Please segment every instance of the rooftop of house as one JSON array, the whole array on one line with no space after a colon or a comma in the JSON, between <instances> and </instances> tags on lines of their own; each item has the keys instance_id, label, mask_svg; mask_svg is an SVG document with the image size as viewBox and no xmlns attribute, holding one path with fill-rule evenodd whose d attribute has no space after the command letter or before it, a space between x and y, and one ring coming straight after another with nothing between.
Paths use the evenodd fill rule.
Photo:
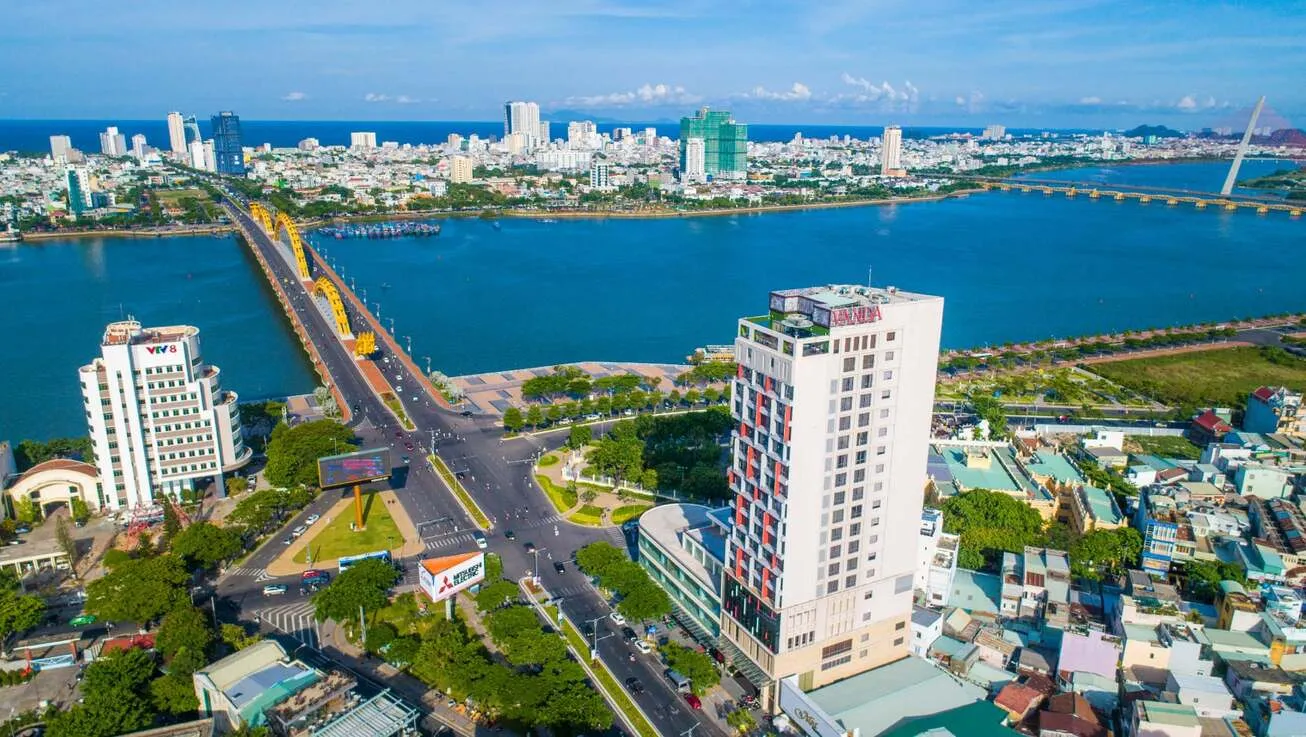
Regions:
<instances>
[{"instance_id":1,"label":"rooftop of house","mask_svg":"<svg viewBox=\"0 0 1306 737\"><path fill-rule=\"evenodd\" d=\"M1058 671L1092 673L1100 676L1114 678L1116 674L1120 655L1118 640L1107 636L1100 632L1090 631L1084 634L1069 632L1063 633L1058 665Z\"/></svg>"},{"instance_id":2,"label":"rooftop of house","mask_svg":"<svg viewBox=\"0 0 1306 737\"><path fill-rule=\"evenodd\" d=\"M942 459L948 471L949 480L961 490L980 488L1004 492L1037 500L1052 501L1051 495L1019 469L1013 451L1010 447L997 449L991 448L941 444L936 444L932 449L934 454Z\"/></svg>"},{"instance_id":3,"label":"rooftop of house","mask_svg":"<svg viewBox=\"0 0 1306 737\"><path fill-rule=\"evenodd\" d=\"M1100 522L1106 524L1118 525L1123 523L1124 516L1116 502L1113 494L1105 490L1090 486L1082 486L1080 490L1093 517Z\"/></svg>"},{"instance_id":4,"label":"rooftop of house","mask_svg":"<svg viewBox=\"0 0 1306 737\"><path fill-rule=\"evenodd\" d=\"M1228 660L1226 664L1229 671L1241 681L1255 682L1271 684L1294 685L1302 683L1302 676L1287 671L1277 666L1243 660Z\"/></svg>"},{"instance_id":5,"label":"rooftop of house","mask_svg":"<svg viewBox=\"0 0 1306 737\"><path fill-rule=\"evenodd\" d=\"M1135 703L1139 721L1155 724L1163 724L1175 726L1201 727L1196 712L1193 706L1155 701L1140 700Z\"/></svg>"},{"instance_id":6,"label":"rooftop of house","mask_svg":"<svg viewBox=\"0 0 1306 737\"><path fill-rule=\"evenodd\" d=\"M949 673L920 658L909 657L808 692L806 697L850 731L858 728L863 735L881 735L907 719L933 715L976 703L985 703L986 692L975 685L957 680Z\"/></svg>"},{"instance_id":7,"label":"rooftop of house","mask_svg":"<svg viewBox=\"0 0 1306 737\"><path fill-rule=\"evenodd\" d=\"M1085 480L1070 460L1060 453L1044 450L1038 450L1033 453L1031 458L1024 463L1031 473L1052 478L1063 484L1082 484Z\"/></svg>"},{"instance_id":8,"label":"rooftop of house","mask_svg":"<svg viewBox=\"0 0 1306 737\"><path fill-rule=\"evenodd\" d=\"M993 701L997 706L1018 717L1023 716L1043 700L1044 694L1037 690L1026 685L1012 682L1004 686Z\"/></svg>"},{"instance_id":9,"label":"rooftop of house","mask_svg":"<svg viewBox=\"0 0 1306 737\"><path fill-rule=\"evenodd\" d=\"M713 587L713 578L706 566L686 550L680 537L690 531L699 531L705 533L704 538L719 538L710 518L711 507L694 504L669 504L655 507L640 517L640 536L649 538L661 548L674 557L678 566L699 580L700 584L707 587ZM712 544L704 546L708 551L724 556L724 541L711 540Z\"/></svg>"},{"instance_id":10,"label":"rooftop of house","mask_svg":"<svg viewBox=\"0 0 1306 737\"><path fill-rule=\"evenodd\" d=\"M1189 673L1183 673L1171 671L1170 678L1176 688L1186 691L1197 691L1216 694L1229 694L1228 686L1219 677Z\"/></svg>"},{"instance_id":11,"label":"rooftop of house","mask_svg":"<svg viewBox=\"0 0 1306 737\"><path fill-rule=\"evenodd\" d=\"M1001 579L994 574L958 568L954 577L952 590L948 598L948 605L974 612L987 612L995 614L1001 611L1000 603L1002 586Z\"/></svg>"}]
</instances>

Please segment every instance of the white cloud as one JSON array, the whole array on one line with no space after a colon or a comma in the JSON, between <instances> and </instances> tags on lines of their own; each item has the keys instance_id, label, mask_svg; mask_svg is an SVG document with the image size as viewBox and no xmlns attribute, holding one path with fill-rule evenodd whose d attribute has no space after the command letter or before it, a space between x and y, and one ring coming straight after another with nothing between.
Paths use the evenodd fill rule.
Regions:
<instances>
[{"instance_id":1,"label":"white cloud","mask_svg":"<svg viewBox=\"0 0 1306 737\"><path fill-rule=\"evenodd\" d=\"M905 81L901 88L896 88L887 81L877 84L866 78L854 76L844 71L841 76L841 81L860 90L855 93L836 96L832 101L857 104L877 103L881 109L912 112L918 107L920 96L919 89L909 81ZM965 98L959 98L958 104L966 104Z\"/></svg>"},{"instance_id":2,"label":"white cloud","mask_svg":"<svg viewBox=\"0 0 1306 737\"><path fill-rule=\"evenodd\" d=\"M390 97L384 94L369 92L364 95L363 99L367 102L384 102L389 101Z\"/></svg>"},{"instance_id":3,"label":"white cloud","mask_svg":"<svg viewBox=\"0 0 1306 737\"><path fill-rule=\"evenodd\" d=\"M575 96L566 98L564 104L583 107L621 106L633 104L660 105L691 104L700 101L701 97L689 93L683 86L663 84L646 84L632 91L618 92L603 95Z\"/></svg>"},{"instance_id":4,"label":"white cloud","mask_svg":"<svg viewBox=\"0 0 1306 737\"><path fill-rule=\"evenodd\" d=\"M1193 112L1202 109L1208 109L1216 106L1217 102L1214 97L1208 95L1205 99L1199 99L1194 95L1190 94L1182 97L1174 106L1179 110L1185 112Z\"/></svg>"},{"instance_id":5,"label":"white cloud","mask_svg":"<svg viewBox=\"0 0 1306 737\"><path fill-rule=\"evenodd\" d=\"M1079 104L1084 105L1097 105L1101 104L1102 100L1100 97L1094 96L1087 96L1083 97L1079 100Z\"/></svg>"},{"instance_id":6,"label":"white cloud","mask_svg":"<svg viewBox=\"0 0 1306 737\"><path fill-rule=\"evenodd\" d=\"M420 102L420 98L411 97L407 95L400 95L395 98L395 102L401 104L412 104Z\"/></svg>"},{"instance_id":7,"label":"white cloud","mask_svg":"<svg viewBox=\"0 0 1306 737\"><path fill-rule=\"evenodd\" d=\"M810 88L800 82L795 82L788 91L771 91L761 86L757 86L750 92L743 96L756 99L783 101L806 101L811 99L813 95Z\"/></svg>"},{"instance_id":8,"label":"white cloud","mask_svg":"<svg viewBox=\"0 0 1306 737\"><path fill-rule=\"evenodd\" d=\"M293 102L298 101L302 101L308 99L308 95L306 93L299 91L290 91L281 98L284 101L289 101Z\"/></svg>"}]
</instances>

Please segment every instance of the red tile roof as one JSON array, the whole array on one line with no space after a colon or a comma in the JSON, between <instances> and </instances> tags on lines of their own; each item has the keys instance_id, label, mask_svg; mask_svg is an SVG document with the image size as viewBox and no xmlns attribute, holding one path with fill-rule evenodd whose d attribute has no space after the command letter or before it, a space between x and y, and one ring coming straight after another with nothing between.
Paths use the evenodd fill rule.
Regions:
<instances>
[{"instance_id":1,"label":"red tile roof","mask_svg":"<svg viewBox=\"0 0 1306 737\"><path fill-rule=\"evenodd\" d=\"M58 458L45 461L30 468L19 477L17 481L21 481L43 471L63 470L73 470L93 477L98 475L98 469L93 465L75 460Z\"/></svg>"},{"instance_id":2,"label":"red tile roof","mask_svg":"<svg viewBox=\"0 0 1306 737\"><path fill-rule=\"evenodd\" d=\"M1026 714L1044 698L1043 694L1033 688L1018 683L1008 683L999 693L994 702L997 706L1012 714L1017 718L1021 718Z\"/></svg>"},{"instance_id":3,"label":"red tile roof","mask_svg":"<svg viewBox=\"0 0 1306 737\"><path fill-rule=\"evenodd\" d=\"M1194 424L1202 428L1211 432L1228 432L1232 430L1232 427L1212 411L1208 410L1194 420Z\"/></svg>"},{"instance_id":4,"label":"red tile roof","mask_svg":"<svg viewBox=\"0 0 1306 737\"><path fill-rule=\"evenodd\" d=\"M1274 396L1274 390L1268 387L1263 386L1253 391L1253 396L1263 401L1268 401Z\"/></svg>"}]
</instances>

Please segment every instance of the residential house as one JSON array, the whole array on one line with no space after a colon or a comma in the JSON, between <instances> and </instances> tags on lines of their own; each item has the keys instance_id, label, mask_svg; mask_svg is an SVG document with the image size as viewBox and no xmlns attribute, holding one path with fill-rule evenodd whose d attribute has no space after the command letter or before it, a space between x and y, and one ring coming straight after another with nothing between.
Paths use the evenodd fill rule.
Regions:
<instances>
[{"instance_id":1,"label":"residential house","mask_svg":"<svg viewBox=\"0 0 1306 737\"><path fill-rule=\"evenodd\" d=\"M1038 690L1026 685L1012 682L1006 685L999 691L993 703L1007 713L1007 723L1012 724L1017 724L1021 722L1044 701L1045 695Z\"/></svg>"},{"instance_id":2,"label":"residential house","mask_svg":"<svg viewBox=\"0 0 1306 737\"><path fill-rule=\"evenodd\" d=\"M1267 611L1260 613L1260 622L1250 632L1269 646L1269 659L1271 663L1284 669L1296 673L1306 671L1306 628L1300 627L1296 621L1287 619L1282 613Z\"/></svg>"},{"instance_id":3,"label":"residential house","mask_svg":"<svg viewBox=\"0 0 1306 737\"><path fill-rule=\"evenodd\" d=\"M1083 485L1070 494L1071 502L1070 527L1079 535L1098 529L1110 530L1125 526L1125 518L1111 492L1091 486Z\"/></svg>"},{"instance_id":4,"label":"residential house","mask_svg":"<svg viewBox=\"0 0 1306 737\"><path fill-rule=\"evenodd\" d=\"M1288 624L1295 625L1301 618L1303 601L1301 596L1293 589L1286 586L1270 585L1262 586L1261 597L1266 613L1279 617Z\"/></svg>"},{"instance_id":5,"label":"residential house","mask_svg":"<svg viewBox=\"0 0 1306 737\"><path fill-rule=\"evenodd\" d=\"M1127 731L1129 737L1202 737L1202 728L1196 710L1189 706L1156 701L1140 700L1133 703L1133 710Z\"/></svg>"},{"instance_id":6,"label":"residential house","mask_svg":"<svg viewBox=\"0 0 1306 737\"><path fill-rule=\"evenodd\" d=\"M1295 687L1302 683L1302 679L1276 666L1252 661L1238 660L1229 660L1225 674L1225 681L1234 695L1240 699L1246 699L1254 692L1283 696L1292 694Z\"/></svg>"},{"instance_id":7,"label":"residential house","mask_svg":"<svg viewBox=\"0 0 1306 737\"><path fill-rule=\"evenodd\" d=\"M921 657L927 657L931 647L943 632L943 616L941 612L916 606L913 610L911 620L912 638L910 647L912 654Z\"/></svg>"},{"instance_id":8,"label":"residential house","mask_svg":"<svg viewBox=\"0 0 1306 737\"><path fill-rule=\"evenodd\" d=\"M1069 600L1070 576L1068 557L1064 551L1026 546L1022 554L1004 553L1002 567L1002 615L1011 618L1020 618L1039 622L1043 621L1049 604L1059 605L1058 609L1065 617Z\"/></svg>"},{"instance_id":9,"label":"residential house","mask_svg":"<svg viewBox=\"0 0 1306 737\"><path fill-rule=\"evenodd\" d=\"M1209 640L1199 635L1203 628L1186 623L1184 624L1169 624L1158 626L1158 633L1161 643L1168 649L1168 657L1165 667L1172 673L1200 675L1212 675L1214 671L1213 653L1209 647Z\"/></svg>"},{"instance_id":10,"label":"residential house","mask_svg":"<svg viewBox=\"0 0 1306 737\"><path fill-rule=\"evenodd\" d=\"M1277 498L1268 499L1252 496L1246 498L1248 505L1248 518L1253 537L1273 547L1283 560L1284 566L1288 569L1300 567L1306 559L1306 516L1298 506L1285 499Z\"/></svg>"},{"instance_id":11,"label":"residential house","mask_svg":"<svg viewBox=\"0 0 1306 737\"><path fill-rule=\"evenodd\" d=\"M1218 442L1228 433L1235 429L1212 410L1207 410L1193 419L1187 431L1190 440L1201 447L1209 443Z\"/></svg>"},{"instance_id":12,"label":"residential house","mask_svg":"<svg viewBox=\"0 0 1306 737\"><path fill-rule=\"evenodd\" d=\"M1120 607L1117 613L1116 631L1123 634L1125 625L1144 625L1152 627L1162 624L1181 624L1187 621L1190 608L1174 586L1153 578L1141 571L1131 569L1128 573L1128 590L1120 596Z\"/></svg>"},{"instance_id":13,"label":"residential house","mask_svg":"<svg viewBox=\"0 0 1306 737\"><path fill-rule=\"evenodd\" d=\"M1039 714L1038 723L1038 737L1107 737L1109 733L1101 718L1085 698L1080 694L1071 692L1058 694L1051 697L1044 708Z\"/></svg>"},{"instance_id":14,"label":"residential house","mask_svg":"<svg viewBox=\"0 0 1306 737\"><path fill-rule=\"evenodd\" d=\"M1215 659L1226 664L1236 661L1245 661L1259 663L1267 666L1271 665L1269 646L1251 632L1228 631L1215 628L1205 628L1197 631L1198 637L1202 639Z\"/></svg>"},{"instance_id":15,"label":"residential house","mask_svg":"<svg viewBox=\"0 0 1306 737\"><path fill-rule=\"evenodd\" d=\"M1248 725L1256 737L1299 737L1306 734L1306 698L1299 683L1290 696L1282 696L1278 694L1254 693L1244 699L1244 716Z\"/></svg>"},{"instance_id":16,"label":"residential house","mask_svg":"<svg viewBox=\"0 0 1306 737\"><path fill-rule=\"evenodd\" d=\"M1226 683L1218 677L1176 673L1170 673L1165 688L1166 695L1177 703L1192 706L1200 717L1215 717L1220 718L1237 715L1240 711L1235 705L1235 700Z\"/></svg>"},{"instance_id":17,"label":"residential house","mask_svg":"<svg viewBox=\"0 0 1306 737\"><path fill-rule=\"evenodd\" d=\"M953 588L958 562L959 535L943 533L943 515L941 511L933 508L922 509L920 535L918 539L918 559L915 586L917 601L929 606L942 607L948 603L949 595Z\"/></svg>"},{"instance_id":18,"label":"residential house","mask_svg":"<svg viewBox=\"0 0 1306 737\"><path fill-rule=\"evenodd\" d=\"M1105 713L1113 712L1118 698L1117 676L1121 655L1121 642L1118 638L1095 631L1080 633L1067 631L1063 634L1058 662L1058 685L1064 690L1082 694L1097 708Z\"/></svg>"},{"instance_id":19,"label":"residential house","mask_svg":"<svg viewBox=\"0 0 1306 737\"><path fill-rule=\"evenodd\" d=\"M1222 472L1228 473L1230 469L1252 458L1251 450L1244 447L1240 444L1234 443L1211 443L1204 448L1199 465L1210 465Z\"/></svg>"},{"instance_id":20,"label":"residential house","mask_svg":"<svg viewBox=\"0 0 1306 737\"><path fill-rule=\"evenodd\" d=\"M1282 498L1291 495L1296 474L1288 468L1260 463L1243 463L1238 466L1234 474L1234 484L1239 494L1245 496L1254 496L1262 498Z\"/></svg>"},{"instance_id":21,"label":"residential house","mask_svg":"<svg viewBox=\"0 0 1306 737\"><path fill-rule=\"evenodd\" d=\"M1306 412L1303 408L1302 393L1293 391L1285 387L1266 387L1262 386L1249 395L1243 422L1243 429L1252 432L1266 434L1281 434L1298 437L1306 437Z\"/></svg>"},{"instance_id":22,"label":"residential house","mask_svg":"<svg viewBox=\"0 0 1306 737\"><path fill-rule=\"evenodd\" d=\"M1006 670L1013 661L1019 646L1004 639L1001 630L996 628L983 628L972 642L978 649L980 660L996 668Z\"/></svg>"},{"instance_id":23,"label":"residential house","mask_svg":"<svg viewBox=\"0 0 1306 737\"><path fill-rule=\"evenodd\" d=\"M1216 600L1218 614L1217 627L1225 630L1248 631L1261 623L1260 610L1241 584L1231 579L1219 582Z\"/></svg>"}]
</instances>

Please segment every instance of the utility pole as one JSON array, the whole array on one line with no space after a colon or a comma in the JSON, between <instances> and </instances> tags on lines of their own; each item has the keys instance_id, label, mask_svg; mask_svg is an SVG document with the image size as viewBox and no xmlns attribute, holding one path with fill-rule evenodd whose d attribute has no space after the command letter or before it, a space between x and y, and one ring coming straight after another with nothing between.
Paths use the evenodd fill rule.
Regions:
<instances>
[{"instance_id":1,"label":"utility pole","mask_svg":"<svg viewBox=\"0 0 1306 737\"><path fill-rule=\"evenodd\" d=\"M435 436L436 430L433 428L429 430L431 438L430 445L430 454L435 456Z\"/></svg>"}]
</instances>

